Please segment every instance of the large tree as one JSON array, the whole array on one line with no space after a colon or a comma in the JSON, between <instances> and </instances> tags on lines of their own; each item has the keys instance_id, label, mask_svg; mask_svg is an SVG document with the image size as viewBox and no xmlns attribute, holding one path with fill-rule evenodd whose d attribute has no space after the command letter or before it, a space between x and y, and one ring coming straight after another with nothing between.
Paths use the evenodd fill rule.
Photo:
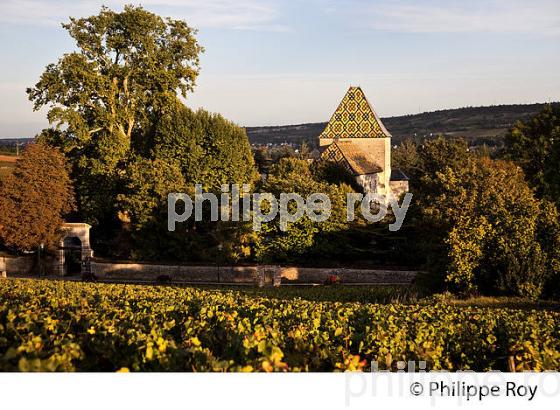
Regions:
<instances>
[{"instance_id":1,"label":"large tree","mask_svg":"<svg viewBox=\"0 0 560 410\"><path fill-rule=\"evenodd\" d=\"M453 140L440 137L417 144L408 144L405 157L399 165L405 167L410 176L414 194L414 201L408 213L402 231L405 236L415 238L409 253L424 256L432 286L467 293L482 292L515 294L536 297L543 293L551 294L554 290L549 284L556 282L560 272L560 223L557 210L552 203L538 199L526 181L524 172L512 162L491 159L476 152L470 152L464 140Z\"/></svg>"},{"instance_id":2,"label":"large tree","mask_svg":"<svg viewBox=\"0 0 560 410\"><path fill-rule=\"evenodd\" d=\"M199 70L199 54L202 50L194 37L195 31L183 21L160 17L139 7L129 6L119 13L103 7L98 15L85 18L71 18L69 23L63 25L77 45L77 51L64 54L58 62L47 66L38 83L27 91L37 110L47 105L49 121L56 126L58 132L48 131L43 138L50 143L60 147L71 161L76 178L79 182L76 187L81 210L89 221L96 222L114 210L114 201L124 166L131 153L142 152L154 125L170 105L174 105L179 94L184 96L193 89Z\"/></svg>"},{"instance_id":3,"label":"large tree","mask_svg":"<svg viewBox=\"0 0 560 410\"><path fill-rule=\"evenodd\" d=\"M32 251L42 244L48 247L57 244L61 234L62 216L73 209L74 203L71 181L67 172L63 155L57 149L41 144L30 144L26 148L22 156L18 161L13 172L0 181L0 241L9 248L19 251Z\"/></svg>"},{"instance_id":4,"label":"large tree","mask_svg":"<svg viewBox=\"0 0 560 410\"><path fill-rule=\"evenodd\" d=\"M204 220L196 222L190 220L181 224L175 232L167 232L167 192L186 192L193 196L195 184L201 184L205 192L219 193L222 184L247 184L252 188L258 176L245 130L219 115L202 110L194 111L177 102L160 120L154 128L154 136L145 147L147 159L136 158L129 164L125 176L127 190L119 198L119 208L130 217L135 251L132 256L143 259L188 260L236 260L249 256L248 246L253 234L250 230L250 224L239 222L210 221L206 202L204 209Z\"/></svg>"},{"instance_id":5,"label":"large tree","mask_svg":"<svg viewBox=\"0 0 560 410\"><path fill-rule=\"evenodd\" d=\"M331 202L330 216L327 220L320 222L313 221L305 214L294 222L288 222L285 232L281 228L278 217L269 222L263 223L262 228L258 233L255 248L255 255L259 261L267 262L271 261L288 262L308 262L310 258L324 259L341 257L348 251L345 240L341 240L343 235L349 228L346 211L346 194L354 191L349 185L342 183L338 185L320 181L314 178L307 161L294 158L282 158L272 169L261 189L265 193L270 193L278 200L282 193L296 193L306 200L309 195L317 193L327 194ZM296 204L291 200L287 207L290 214L296 214ZM262 209L266 209L265 201Z\"/></svg>"},{"instance_id":6,"label":"large tree","mask_svg":"<svg viewBox=\"0 0 560 410\"><path fill-rule=\"evenodd\" d=\"M508 157L520 165L523 169L531 186L535 188L538 195L553 200L560 206L560 104L547 106L543 111L527 122L519 122L512 128L506 136L506 144Z\"/></svg>"},{"instance_id":7,"label":"large tree","mask_svg":"<svg viewBox=\"0 0 560 410\"><path fill-rule=\"evenodd\" d=\"M447 167L435 173L431 181L431 190L424 196L420 196L421 222L426 230L426 238L435 241L433 249L437 251L434 256L440 263L433 264L450 289L470 293L478 291L536 297L541 295L548 280L560 274L558 262L560 255L556 247L560 243L559 222L551 216L558 215L553 205L539 201L525 181L523 171L511 162L472 155L461 167Z\"/></svg>"},{"instance_id":8,"label":"large tree","mask_svg":"<svg viewBox=\"0 0 560 410\"><path fill-rule=\"evenodd\" d=\"M182 170L186 183L190 185L202 184L205 190L219 192L221 184L253 184L258 176L250 145L245 130L218 114L213 114L201 109L194 111L181 104L175 104L161 119L155 128L154 136L149 147L150 157L169 161L178 161L181 165Z\"/></svg>"}]
</instances>

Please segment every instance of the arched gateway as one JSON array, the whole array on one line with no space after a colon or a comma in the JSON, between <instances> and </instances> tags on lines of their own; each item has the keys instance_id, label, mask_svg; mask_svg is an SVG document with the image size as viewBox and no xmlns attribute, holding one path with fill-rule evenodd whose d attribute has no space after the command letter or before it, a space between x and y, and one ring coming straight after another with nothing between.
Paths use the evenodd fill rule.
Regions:
<instances>
[{"instance_id":1,"label":"arched gateway","mask_svg":"<svg viewBox=\"0 0 560 410\"><path fill-rule=\"evenodd\" d=\"M58 275L62 276L81 273L82 271L82 263L93 256L93 252L90 245L90 232L91 226L85 223L65 223L62 228L65 232L60 242L57 254L57 260L55 268Z\"/></svg>"}]
</instances>

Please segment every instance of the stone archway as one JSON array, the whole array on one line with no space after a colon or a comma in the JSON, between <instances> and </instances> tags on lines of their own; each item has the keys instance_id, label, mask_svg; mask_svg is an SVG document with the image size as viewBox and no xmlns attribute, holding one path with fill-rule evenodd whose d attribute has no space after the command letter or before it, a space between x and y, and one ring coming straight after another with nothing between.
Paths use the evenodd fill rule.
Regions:
<instances>
[{"instance_id":1,"label":"stone archway","mask_svg":"<svg viewBox=\"0 0 560 410\"><path fill-rule=\"evenodd\" d=\"M63 247L62 249L64 254L63 273L64 276L70 276L80 274L82 270L81 268L82 260L82 244L81 240L77 237L73 236L68 236L63 239Z\"/></svg>"},{"instance_id":2,"label":"stone archway","mask_svg":"<svg viewBox=\"0 0 560 410\"><path fill-rule=\"evenodd\" d=\"M90 232L91 226L85 223L65 223L62 228L65 232L59 244L59 248L57 254L56 273L60 276L64 276L67 272L68 263L65 259L71 255L77 255L80 265L79 272L72 272L75 273L81 273L81 263L94 255L90 245Z\"/></svg>"}]
</instances>

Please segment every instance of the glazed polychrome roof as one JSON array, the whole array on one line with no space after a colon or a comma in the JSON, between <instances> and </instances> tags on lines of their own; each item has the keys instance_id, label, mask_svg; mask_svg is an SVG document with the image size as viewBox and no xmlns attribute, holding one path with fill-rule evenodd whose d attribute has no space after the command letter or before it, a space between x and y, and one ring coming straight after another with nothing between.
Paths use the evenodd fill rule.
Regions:
<instances>
[{"instance_id":1,"label":"glazed polychrome roof","mask_svg":"<svg viewBox=\"0 0 560 410\"><path fill-rule=\"evenodd\" d=\"M350 87L331 118L324 131L320 134L319 138L328 138L332 139L339 138L382 138L391 136L369 103L360 87Z\"/></svg>"},{"instance_id":2,"label":"glazed polychrome roof","mask_svg":"<svg viewBox=\"0 0 560 410\"><path fill-rule=\"evenodd\" d=\"M335 162L343 166L354 175L363 175L383 172L384 156L384 144L378 140L364 139L362 140L338 140L332 143L323 153L321 157L327 161Z\"/></svg>"}]
</instances>

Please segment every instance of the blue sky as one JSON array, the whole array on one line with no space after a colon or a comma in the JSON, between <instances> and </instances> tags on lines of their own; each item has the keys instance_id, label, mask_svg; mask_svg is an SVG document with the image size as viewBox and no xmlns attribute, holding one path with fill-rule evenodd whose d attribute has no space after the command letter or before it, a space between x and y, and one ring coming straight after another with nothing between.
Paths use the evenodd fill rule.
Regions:
<instances>
[{"instance_id":1,"label":"blue sky","mask_svg":"<svg viewBox=\"0 0 560 410\"><path fill-rule=\"evenodd\" d=\"M98 12L101 4L120 10L125 3L140 4L158 14L184 19L199 30L198 39L206 49L201 61L201 72L196 90L186 101L187 105L219 112L243 126L290 124L328 120L349 85L360 85L381 117L456 107L510 103L528 103L560 100L560 0L446 0L349 0L345 1L325 0L145 0L141 2L104 0L0 0L0 137L32 136L47 124L44 111L34 113L25 93L25 88L35 83L45 66L73 48L73 42L59 25L70 16L87 16Z\"/></svg>"}]
</instances>

